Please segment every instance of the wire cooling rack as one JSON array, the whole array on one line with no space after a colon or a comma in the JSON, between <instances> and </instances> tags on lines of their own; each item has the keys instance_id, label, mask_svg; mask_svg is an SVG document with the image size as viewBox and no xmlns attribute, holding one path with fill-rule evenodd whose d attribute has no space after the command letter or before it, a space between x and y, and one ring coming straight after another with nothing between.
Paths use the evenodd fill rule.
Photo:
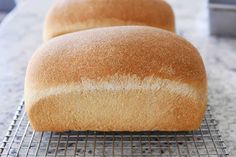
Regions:
<instances>
[{"instance_id":1,"label":"wire cooling rack","mask_svg":"<svg viewBox=\"0 0 236 157\"><path fill-rule=\"evenodd\" d=\"M24 102L18 108L13 120L0 148L0 157L38 157L67 156L71 157L80 156L84 157L101 156L123 156L127 157L131 156L156 157L167 157L171 156L180 157L189 157L187 156L196 157L200 156L209 157L224 157L228 155L225 145L221 138L219 131L216 127L216 123L211 114L209 108L207 111L203 122L200 129L196 131L186 132L138 132L134 133L128 132L93 132L89 131L83 132L76 132L74 131L58 133L52 132L37 132L33 131L27 119L26 113L24 111Z\"/></svg>"}]
</instances>

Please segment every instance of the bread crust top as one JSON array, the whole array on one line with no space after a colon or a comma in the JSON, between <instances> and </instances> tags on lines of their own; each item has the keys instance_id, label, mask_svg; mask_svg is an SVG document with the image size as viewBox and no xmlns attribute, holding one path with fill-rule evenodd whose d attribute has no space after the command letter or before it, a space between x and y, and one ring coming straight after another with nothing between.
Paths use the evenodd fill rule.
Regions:
<instances>
[{"instance_id":1,"label":"bread crust top","mask_svg":"<svg viewBox=\"0 0 236 157\"><path fill-rule=\"evenodd\" d=\"M63 36L57 37L44 44L35 52L30 61L27 69L25 89L32 89L37 90L60 85L64 85L74 83L79 83L83 80L87 79L97 81L109 81L109 77L114 76L135 76L142 80L149 77L171 80L188 84L195 88L205 91L207 90L207 85L206 74L203 62L196 48L183 38L173 33L152 27L140 26L121 26L117 27L113 27L101 28L72 33Z\"/></svg>"},{"instance_id":2,"label":"bread crust top","mask_svg":"<svg viewBox=\"0 0 236 157\"><path fill-rule=\"evenodd\" d=\"M175 27L174 14L172 9L166 1L162 0L57 0L48 13L46 17L44 28L44 40L47 40L56 36L64 34L81 30L99 27L111 26L130 25L145 25L150 26L157 27L171 31L175 32Z\"/></svg>"}]
</instances>

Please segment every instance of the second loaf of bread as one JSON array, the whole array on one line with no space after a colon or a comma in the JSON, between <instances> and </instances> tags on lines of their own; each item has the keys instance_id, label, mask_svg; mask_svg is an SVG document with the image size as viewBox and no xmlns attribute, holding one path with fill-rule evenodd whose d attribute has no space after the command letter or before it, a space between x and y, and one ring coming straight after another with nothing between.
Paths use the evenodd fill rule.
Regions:
<instances>
[{"instance_id":1,"label":"second loaf of bread","mask_svg":"<svg viewBox=\"0 0 236 157\"><path fill-rule=\"evenodd\" d=\"M123 131L134 131L157 130L172 131L195 130L200 126L206 106L207 100L207 84L204 66L201 58L197 50L188 42L182 38L170 32L151 27L135 26L124 26L120 27L101 28L73 33L58 37L41 46L34 54L29 63L27 70L25 82L25 99L26 109L28 116L33 128L40 131L50 130L54 131L77 130Z\"/></svg>"},{"instance_id":2,"label":"second loaf of bread","mask_svg":"<svg viewBox=\"0 0 236 157\"><path fill-rule=\"evenodd\" d=\"M144 25L156 27L164 29L171 31L175 31L175 27L174 14L171 7L169 5L165 0L56 0L54 5L52 6L47 15L45 20L44 31L44 40L47 40L57 36L69 33L93 28L110 26L133 25Z\"/></svg>"}]
</instances>

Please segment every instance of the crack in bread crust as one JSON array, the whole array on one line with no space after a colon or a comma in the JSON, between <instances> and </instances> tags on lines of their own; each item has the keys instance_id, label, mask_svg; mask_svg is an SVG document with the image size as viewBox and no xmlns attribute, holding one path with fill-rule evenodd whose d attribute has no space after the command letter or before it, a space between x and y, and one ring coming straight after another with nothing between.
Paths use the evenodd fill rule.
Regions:
<instances>
[{"instance_id":1,"label":"crack in bread crust","mask_svg":"<svg viewBox=\"0 0 236 157\"><path fill-rule=\"evenodd\" d=\"M26 92L26 97L25 95L26 100L29 104L34 103L49 96L61 94L66 94L74 92L93 91L107 90L108 91L119 91L140 90L164 91L184 96L189 97L195 100L204 98L205 95L201 95L199 91L195 88L188 84L170 80L151 77L147 77L142 80L140 79L136 76L120 76L116 75L109 78L103 79L106 81L96 81L87 79L83 79L81 83L70 83L53 87L46 88L41 90L30 90L30 92Z\"/></svg>"}]
</instances>

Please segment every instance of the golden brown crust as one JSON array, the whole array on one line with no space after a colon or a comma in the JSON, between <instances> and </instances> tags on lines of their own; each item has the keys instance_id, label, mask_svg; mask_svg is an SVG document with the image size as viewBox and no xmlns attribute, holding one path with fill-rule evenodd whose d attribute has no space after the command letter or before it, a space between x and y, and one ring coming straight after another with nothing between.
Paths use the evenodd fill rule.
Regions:
<instances>
[{"instance_id":1,"label":"golden brown crust","mask_svg":"<svg viewBox=\"0 0 236 157\"><path fill-rule=\"evenodd\" d=\"M130 25L144 25L156 27L165 29L174 32L175 30L174 14L171 8L167 2L162 0L99 0L60 0L55 3L48 13L45 21L44 30L44 40L47 40L56 36L71 32L87 29L99 27L111 26Z\"/></svg>"},{"instance_id":2,"label":"golden brown crust","mask_svg":"<svg viewBox=\"0 0 236 157\"><path fill-rule=\"evenodd\" d=\"M46 43L37 50L30 61L27 69L25 85L25 93L26 107L29 118L33 126L37 130L53 130L57 131L70 130L97 130L116 131L167 130L165 131L193 130L199 128L207 102L207 83L205 69L201 58L197 50L187 41L173 33L152 27L136 26L121 26L119 27L113 27L101 28L73 33L55 38ZM122 79L123 75L126 78L138 78L128 81L130 88L124 88L114 87L114 83L121 86L124 81L130 79ZM96 89L92 83L84 83L88 80L92 80L98 85ZM135 114L141 117L136 121L131 119L136 117ZM100 86L104 82L111 83L107 85ZM52 115L48 119L42 115ZM99 112L104 112L105 116L101 116ZM139 80L141 83L137 83L133 80ZM117 123L112 123L116 118ZM115 76L119 78L111 80ZM142 82L146 82L144 88ZM95 120L100 118L99 122ZM64 122L61 117L65 118Z\"/></svg>"},{"instance_id":3,"label":"golden brown crust","mask_svg":"<svg viewBox=\"0 0 236 157\"><path fill-rule=\"evenodd\" d=\"M92 30L83 31L66 35L65 36L56 38L46 43L37 50L33 56L29 64L27 81L34 88L42 88L50 86L55 86L70 82L79 82L82 78L95 79L99 80L115 74L124 75L136 75L142 78L150 76L157 76L160 78L174 80L186 83L188 83L197 88L202 86L202 84L206 85L206 79L204 66L201 58L197 50L188 42L182 38L172 33L151 27L137 26L119 26L121 27L100 28Z\"/></svg>"}]
</instances>

